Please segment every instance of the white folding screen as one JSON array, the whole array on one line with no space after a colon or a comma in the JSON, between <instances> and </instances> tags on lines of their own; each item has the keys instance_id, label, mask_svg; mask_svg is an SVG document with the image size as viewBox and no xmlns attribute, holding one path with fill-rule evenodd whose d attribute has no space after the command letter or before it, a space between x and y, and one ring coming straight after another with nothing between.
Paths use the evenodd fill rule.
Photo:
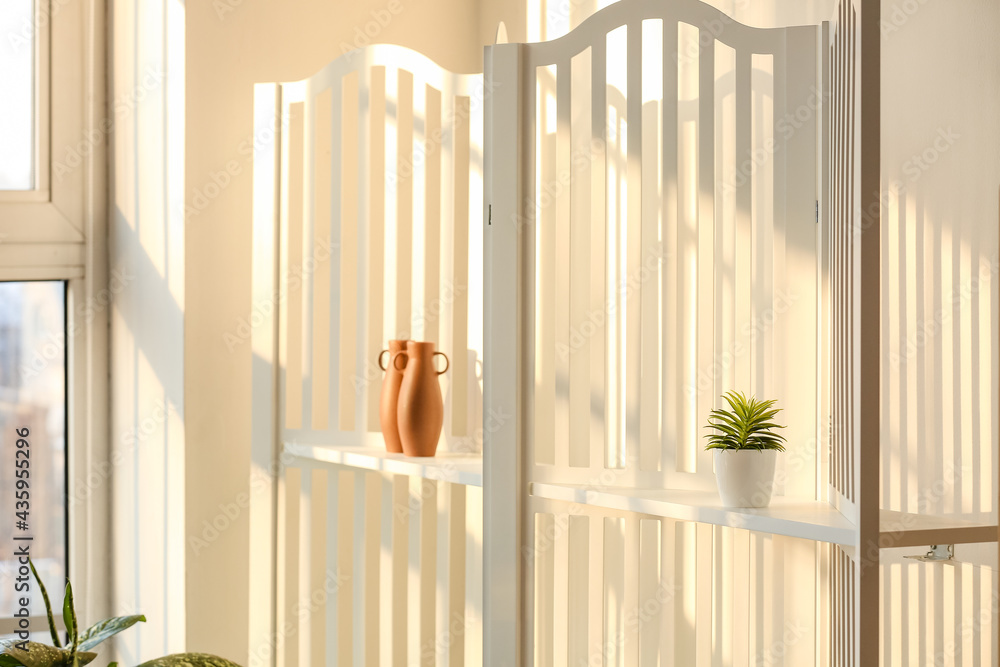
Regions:
<instances>
[{"instance_id":1,"label":"white folding screen","mask_svg":"<svg viewBox=\"0 0 1000 667\"><path fill-rule=\"evenodd\" d=\"M487 351L486 405L514 415L515 428L486 436L487 535L497 526L518 538L519 549L486 543L487 562L514 559L522 593L515 601L487 579L486 614L521 619L497 646L506 660L519 640L521 664L820 664L828 664L829 546L805 540L598 507L588 497L611 490L682 490L708 501L715 484L711 460L703 450L701 426L724 390L735 389L779 399L789 423L790 453L780 477L783 494L812 501L825 498L825 427L828 417L820 390L826 372L820 336L823 308L817 141L825 102L819 64L820 27L754 30L701 3L637 1L614 3L562 38L543 44L493 47L487 58L487 76L516 99L496 99L487 117L487 199L493 210L487 230L487 334ZM561 487L576 490L580 503L562 500ZM514 133L522 138L515 148L500 142ZM516 275L505 276L499 266L519 267Z\"/></svg>"},{"instance_id":2,"label":"white folding screen","mask_svg":"<svg viewBox=\"0 0 1000 667\"><path fill-rule=\"evenodd\" d=\"M318 463L302 453L312 445L346 453L385 452L377 416L382 376L376 360L389 339L431 340L451 358L450 370L440 377L446 412L439 452L475 456L482 444L482 269L476 258L482 255L483 76L450 73L418 53L397 46L379 45L346 54L306 81L256 86L255 136L269 138L255 147L254 300L262 320L254 324L254 490L268 500L251 504L252 636L251 656L278 665L479 664L482 653L482 490L456 481L446 462L440 475L412 476L356 467Z\"/></svg>"}]
</instances>

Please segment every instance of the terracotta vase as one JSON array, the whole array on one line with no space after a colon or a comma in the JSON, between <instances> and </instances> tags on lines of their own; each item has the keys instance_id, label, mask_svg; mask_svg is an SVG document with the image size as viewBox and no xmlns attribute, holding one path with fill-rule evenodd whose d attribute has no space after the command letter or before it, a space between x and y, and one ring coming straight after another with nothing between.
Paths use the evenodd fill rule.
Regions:
<instances>
[{"instance_id":1,"label":"terracotta vase","mask_svg":"<svg viewBox=\"0 0 1000 667\"><path fill-rule=\"evenodd\" d=\"M399 354L392 359L396 369L404 369L402 384L400 388L397 407L397 421L403 451L407 456L428 457L435 455L443 423L443 402L438 376L448 370L449 360L443 352L435 352L433 343L408 341L405 355ZM437 371L434 366L434 358L438 355L443 356L446 364L443 370Z\"/></svg>"},{"instance_id":2,"label":"terracotta vase","mask_svg":"<svg viewBox=\"0 0 1000 667\"><path fill-rule=\"evenodd\" d=\"M397 422L397 402L400 388L403 378L403 373L394 366L394 361L398 354L405 354L407 340L389 340L388 349L383 350L378 357L378 365L386 374L383 380L380 398L380 423L387 450L392 453L402 453L403 449L401 444ZM389 359L383 361L387 354Z\"/></svg>"}]
</instances>

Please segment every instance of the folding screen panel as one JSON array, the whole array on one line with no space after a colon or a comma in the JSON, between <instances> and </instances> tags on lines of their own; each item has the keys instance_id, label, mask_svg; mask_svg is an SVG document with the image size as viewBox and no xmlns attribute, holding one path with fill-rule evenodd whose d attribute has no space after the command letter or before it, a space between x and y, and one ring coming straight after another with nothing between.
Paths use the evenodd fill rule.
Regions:
<instances>
[{"instance_id":1,"label":"folding screen panel","mask_svg":"<svg viewBox=\"0 0 1000 667\"><path fill-rule=\"evenodd\" d=\"M482 140L483 76L451 74L418 53L396 46L379 45L346 54L306 81L256 86L256 123L255 176L254 312L261 314L254 326L254 490L269 499L251 506L253 564L251 637L273 638L250 648L253 656L285 666L367 664L475 665L481 663L482 495L468 475L452 473L477 457L482 443L482 267ZM451 358L450 370L440 377L446 410L439 452L451 457L435 472L413 476L374 465L354 466L351 458L385 455L377 414L383 375L376 360L390 338L432 341ZM317 462L313 447L336 456L334 465Z\"/></svg>"},{"instance_id":2,"label":"folding screen panel","mask_svg":"<svg viewBox=\"0 0 1000 667\"><path fill-rule=\"evenodd\" d=\"M823 315L818 140L825 100L820 72L820 27L754 30L697 1L614 3L562 38L542 44L492 48L486 75L518 98L496 101L487 116L489 224L487 228L487 333L497 338L487 340L486 408L508 407L516 425L510 432L486 434L487 534L497 525L519 537L520 550L487 542L486 614L522 619L503 636L519 642L521 664L693 665L704 664L827 664L830 545L718 524L678 520L672 511L696 516L699 503L711 504L715 486L711 457L704 450L702 425L730 388L780 401L791 445L779 475L781 494L809 502L826 498L825 429L829 416L820 390L827 373L820 337ZM491 559L514 558L522 586L519 600L491 592ZM519 490L517 528L495 500L509 484ZM652 497L673 506L663 515L644 514ZM496 269L499 265L519 267L509 282ZM522 140L513 148L499 141L514 131Z\"/></svg>"}]
</instances>

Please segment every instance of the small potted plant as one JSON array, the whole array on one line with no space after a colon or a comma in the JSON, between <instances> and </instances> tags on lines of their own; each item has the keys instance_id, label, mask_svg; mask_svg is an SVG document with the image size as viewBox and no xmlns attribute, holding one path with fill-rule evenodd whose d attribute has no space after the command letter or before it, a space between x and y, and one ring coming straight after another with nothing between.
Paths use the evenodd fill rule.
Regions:
<instances>
[{"instance_id":1,"label":"small potted plant","mask_svg":"<svg viewBox=\"0 0 1000 667\"><path fill-rule=\"evenodd\" d=\"M784 451L785 438L775 430L785 428L773 421L781 408L774 408L775 400L758 400L754 397L747 398L744 394L731 391L723 395L730 409L715 409L709 414L707 428L713 431L708 436L707 450L713 450L717 484L724 507L745 507L762 508L768 506L772 495L777 452Z\"/></svg>"}]
</instances>

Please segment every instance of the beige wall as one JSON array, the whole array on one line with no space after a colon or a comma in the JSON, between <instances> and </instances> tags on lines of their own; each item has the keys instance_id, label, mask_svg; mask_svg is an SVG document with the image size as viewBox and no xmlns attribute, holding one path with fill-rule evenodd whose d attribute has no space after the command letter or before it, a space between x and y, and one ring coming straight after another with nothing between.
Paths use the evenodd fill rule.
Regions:
<instances>
[{"instance_id":1,"label":"beige wall","mask_svg":"<svg viewBox=\"0 0 1000 667\"><path fill-rule=\"evenodd\" d=\"M237 331L240 320L250 314L251 228L251 157L244 150L252 135L253 83L295 80L309 76L356 42L367 25L373 42L396 43L421 51L445 67L461 72L481 71L482 50L476 37L477 5L467 0L377 0L322 2L315 0L218 0L187 3L186 201L189 208L186 227L186 306L184 392L186 407L187 649L212 651L246 665L248 646L248 524L245 510L234 511L241 494L250 493L250 382L251 360L249 342L227 346L223 336ZM204 522L225 526L215 538ZM236 517L226 521L226 508Z\"/></svg>"}]
</instances>

